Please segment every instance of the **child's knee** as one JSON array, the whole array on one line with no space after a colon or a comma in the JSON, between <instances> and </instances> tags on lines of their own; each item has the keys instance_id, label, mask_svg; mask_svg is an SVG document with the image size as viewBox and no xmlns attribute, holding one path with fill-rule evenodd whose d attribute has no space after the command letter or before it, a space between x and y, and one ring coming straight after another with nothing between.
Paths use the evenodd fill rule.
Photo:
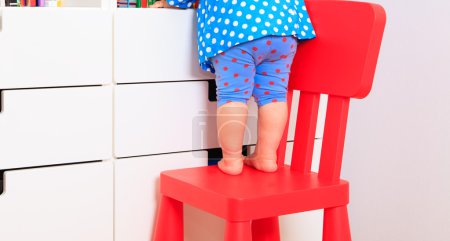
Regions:
<instances>
[{"instance_id":1,"label":"child's knee","mask_svg":"<svg viewBox=\"0 0 450 241\"><path fill-rule=\"evenodd\" d=\"M262 90L264 91L255 91L254 93L254 97L258 107L260 107L270 103L279 102L286 102L287 100L286 95L287 97L287 95L286 91Z\"/></svg>"},{"instance_id":2,"label":"child's knee","mask_svg":"<svg viewBox=\"0 0 450 241\"><path fill-rule=\"evenodd\" d=\"M227 103L234 102L239 102L247 104L247 103L251 96L251 94L250 90L242 90L238 88L222 88L219 90L218 88L217 93L217 97L218 107L219 107Z\"/></svg>"}]
</instances>

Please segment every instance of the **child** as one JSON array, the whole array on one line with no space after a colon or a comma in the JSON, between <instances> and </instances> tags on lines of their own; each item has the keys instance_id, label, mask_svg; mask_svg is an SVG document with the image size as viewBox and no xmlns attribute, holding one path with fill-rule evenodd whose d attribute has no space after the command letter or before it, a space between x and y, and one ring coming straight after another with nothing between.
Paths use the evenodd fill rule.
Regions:
<instances>
[{"instance_id":1,"label":"child","mask_svg":"<svg viewBox=\"0 0 450 241\"><path fill-rule=\"evenodd\" d=\"M200 0L197 11L198 33L198 52L202 69L216 74L217 94L218 103L217 116L218 137L223 153L223 159L218 163L218 167L225 173L232 175L241 174L244 163L264 172L273 172L277 170L276 152L286 124L288 115L287 111L286 96L291 64L297 49L297 40L301 40L314 38L315 34L305 6L303 0ZM255 152L247 157L242 156L243 135L245 130L247 114L247 102L252 95L258 105L258 137ZM152 7L167 7L190 8L197 0L163 0L157 3Z\"/></svg>"}]
</instances>

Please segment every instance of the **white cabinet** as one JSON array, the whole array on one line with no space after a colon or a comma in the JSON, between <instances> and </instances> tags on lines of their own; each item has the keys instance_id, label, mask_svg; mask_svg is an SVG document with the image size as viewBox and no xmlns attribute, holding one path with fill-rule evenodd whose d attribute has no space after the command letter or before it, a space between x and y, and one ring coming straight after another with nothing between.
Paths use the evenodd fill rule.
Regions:
<instances>
[{"instance_id":1,"label":"white cabinet","mask_svg":"<svg viewBox=\"0 0 450 241\"><path fill-rule=\"evenodd\" d=\"M159 199L159 176L161 171L172 169L194 167L207 165L207 151L201 151L199 152L190 152L121 159L115 161L115 241L146 241L151 240ZM185 241L211 241L210 236L205 236L206 232L210 232L214 235L217 235L223 227L222 220L207 214L201 211L185 205ZM198 232L193 232L198 225L206 225L209 223L213 230ZM196 220L201 220L196 224Z\"/></svg>"},{"instance_id":2,"label":"white cabinet","mask_svg":"<svg viewBox=\"0 0 450 241\"><path fill-rule=\"evenodd\" d=\"M112 155L112 87L77 87L72 88L27 89L21 90L8 90L2 91L2 110L0 114L0 169L6 169L56 164L109 159Z\"/></svg>"},{"instance_id":3,"label":"white cabinet","mask_svg":"<svg viewBox=\"0 0 450 241\"><path fill-rule=\"evenodd\" d=\"M114 26L114 46L115 60L114 65L115 81L119 83L147 82L164 81L187 80L212 79L213 75L203 72L199 66L196 43L197 33L196 27L195 10L191 9L187 10L167 9L117 9L114 17L115 21Z\"/></svg>"},{"instance_id":4,"label":"white cabinet","mask_svg":"<svg viewBox=\"0 0 450 241\"><path fill-rule=\"evenodd\" d=\"M120 85L116 87L115 102L115 154L119 157L133 156L204 149L218 147L215 115L217 103L208 101L208 83L204 81L190 81L188 82L174 82ZM251 101L250 116L254 117L249 119L249 130L245 140L245 144L255 144L256 140L256 104Z\"/></svg>"},{"instance_id":5,"label":"white cabinet","mask_svg":"<svg viewBox=\"0 0 450 241\"><path fill-rule=\"evenodd\" d=\"M60 86L70 86L89 85L110 83L112 79L112 11L103 10L99 8L21 8L7 7L1 9L0 46L0 89Z\"/></svg>"},{"instance_id":6,"label":"white cabinet","mask_svg":"<svg viewBox=\"0 0 450 241\"><path fill-rule=\"evenodd\" d=\"M4 172L4 181L5 187L4 192L0 196L0 239L6 241L113 241L113 174L112 163L96 163L72 165L9 171Z\"/></svg>"}]
</instances>

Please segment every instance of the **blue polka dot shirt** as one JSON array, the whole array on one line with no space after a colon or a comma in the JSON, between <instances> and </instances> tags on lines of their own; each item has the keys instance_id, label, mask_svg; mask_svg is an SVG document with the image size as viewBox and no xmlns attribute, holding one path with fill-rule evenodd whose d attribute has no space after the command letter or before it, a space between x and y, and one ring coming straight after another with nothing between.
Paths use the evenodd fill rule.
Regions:
<instances>
[{"instance_id":1,"label":"blue polka dot shirt","mask_svg":"<svg viewBox=\"0 0 450 241\"><path fill-rule=\"evenodd\" d=\"M270 35L281 36L294 36L300 40L312 39L316 36L303 0L200 0L197 11L198 37L198 50L199 62L203 70L215 72L212 64L209 60L209 58L227 50L233 46ZM181 8L190 8L197 0L167 0L167 4Z\"/></svg>"}]
</instances>

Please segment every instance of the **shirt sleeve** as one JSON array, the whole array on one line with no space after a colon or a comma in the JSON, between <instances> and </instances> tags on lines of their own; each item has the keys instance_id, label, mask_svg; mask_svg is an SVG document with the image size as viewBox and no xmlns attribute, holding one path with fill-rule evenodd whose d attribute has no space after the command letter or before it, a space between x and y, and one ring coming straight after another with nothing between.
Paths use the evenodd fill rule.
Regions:
<instances>
[{"instance_id":1,"label":"shirt sleeve","mask_svg":"<svg viewBox=\"0 0 450 241\"><path fill-rule=\"evenodd\" d=\"M167 0L168 5L180 8L188 8L192 7L192 5L197 1L195 0Z\"/></svg>"}]
</instances>

